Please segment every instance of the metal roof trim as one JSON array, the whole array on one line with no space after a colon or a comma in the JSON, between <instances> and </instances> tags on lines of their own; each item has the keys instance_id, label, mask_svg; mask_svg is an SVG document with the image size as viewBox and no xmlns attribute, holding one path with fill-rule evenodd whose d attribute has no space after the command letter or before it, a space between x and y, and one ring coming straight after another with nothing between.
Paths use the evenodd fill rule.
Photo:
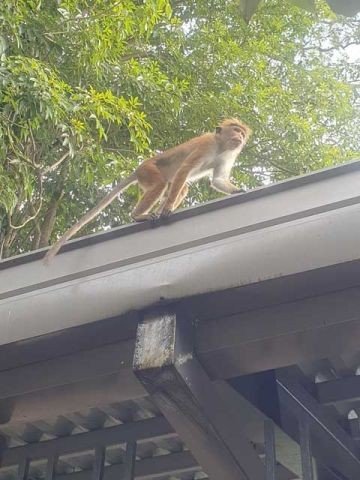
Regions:
<instances>
[{"instance_id":1,"label":"metal roof trim","mask_svg":"<svg viewBox=\"0 0 360 480\"><path fill-rule=\"evenodd\" d=\"M187 218L208 213L208 212L251 201L255 199L267 196L308 184L360 170L360 160L355 160L335 167L331 167L314 172L278 182L268 186L256 188L242 194L230 196L178 211L166 221L166 224L175 223ZM142 223L135 223L116 227L108 231L95 233L82 237L71 240L65 245L59 253L60 254L73 250L135 233L152 229L162 225L165 223L160 222L155 226L147 222ZM49 247L47 247L28 253L22 254L0 261L0 270L4 270L18 265L38 260L44 256Z\"/></svg>"}]
</instances>

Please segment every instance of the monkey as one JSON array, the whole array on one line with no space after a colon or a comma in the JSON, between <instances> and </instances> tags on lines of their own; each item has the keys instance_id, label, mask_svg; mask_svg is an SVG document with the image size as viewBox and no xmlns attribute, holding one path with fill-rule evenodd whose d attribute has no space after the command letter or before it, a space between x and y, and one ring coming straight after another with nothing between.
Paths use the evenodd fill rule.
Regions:
<instances>
[{"instance_id":1,"label":"monkey","mask_svg":"<svg viewBox=\"0 0 360 480\"><path fill-rule=\"evenodd\" d=\"M144 193L131 214L134 221L140 222L168 216L182 203L188 192L188 183L195 181L206 176L212 176L211 185L215 190L228 195L245 191L230 183L229 179L231 171L237 157L250 137L252 131L245 123L235 118L226 119L211 133L207 133L189 140L184 143L164 151L146 160L131 174L126 178L120 181L96 206L91 209L76 223L50 248L45 257L46 263L53 258L64 244L69 239L113 201L118 194L137 182ZM156 212L151 212L153 208L160 201Z\"/></svg>"}]
</instances>

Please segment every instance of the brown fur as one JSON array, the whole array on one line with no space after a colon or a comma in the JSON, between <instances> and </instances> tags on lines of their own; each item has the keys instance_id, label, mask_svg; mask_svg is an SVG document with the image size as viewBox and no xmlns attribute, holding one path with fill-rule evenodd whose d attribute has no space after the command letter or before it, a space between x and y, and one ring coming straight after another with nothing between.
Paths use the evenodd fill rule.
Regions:
<instances>
[{"instance_id":1,"label":"brown fur","mask_svg":"<svg viewBox=\"0 0 360 480\"><path fill-rule=\"evenodd\" d=\"M229 181L232 166L252 132L248 126L236 118L230 118L222 121L215 133L206 133L165 151L143 162L132 175L118 183L110 193L96 206L88 212L60 238L48 252L45 258L47 262L57 253L64 243L106 207L118 194L132 184L137 182L143 191L142 197L132 212L132 216L135 221L142 221L154 218L155 215L167 216L181 204L188 191L187 183L208 175L212 173L212 187L226 194L235 193L241 191ZM158 202L161 202L156 214L150 212Z\"/></svg>"}]
</instances>

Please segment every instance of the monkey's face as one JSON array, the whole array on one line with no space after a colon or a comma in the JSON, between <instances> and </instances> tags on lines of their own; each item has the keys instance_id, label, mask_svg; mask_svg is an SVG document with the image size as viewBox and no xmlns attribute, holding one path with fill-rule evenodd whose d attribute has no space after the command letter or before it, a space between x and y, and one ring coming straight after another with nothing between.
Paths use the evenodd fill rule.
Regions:
<instances>
[{"instance_id":1,"label":"monkey's face","mask_svg":"<svg viewBox=\"0 0 360 480\"><path fill-rule=\"evenodd\" d=\"M243 145L246 141L247 137L247 132L245 127L241 125L235 124L225 126L217 128L217 134L221 143L225 149L233 150L238 148Z\"/></svg>"}]
</instances>

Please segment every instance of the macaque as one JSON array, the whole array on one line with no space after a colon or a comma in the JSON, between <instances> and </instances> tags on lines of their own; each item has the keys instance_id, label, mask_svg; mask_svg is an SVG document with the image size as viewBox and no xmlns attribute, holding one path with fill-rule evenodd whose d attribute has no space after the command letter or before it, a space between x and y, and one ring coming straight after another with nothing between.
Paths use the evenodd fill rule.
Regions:
<instances>
[{"instance_id":1,"label":"macaque","mask_svg":"<svg viewBox=\"0 0 360 480\"><path fill-rule=\"evenodd\" d=\"M232 184L229 179L232 168L237 157L243 148L251 134L251 129L241 121L233 118L224 120L213 133L206 133L165 151L145 161L128 177L117 184L95 207L90 210L59 239L46 254L45 260L49 261L72 236L95 217L114 200L117 195L134 183L138 183L144 194L132 212L132 217L135 221L140 222L168 216L182 203L188 192L188 183L206 176L212 176L211 186L218 191L227 194L243 192L243 190ZM153 207L159 203L156 211L152 212Z\"/></svg>"}]
</instances>

